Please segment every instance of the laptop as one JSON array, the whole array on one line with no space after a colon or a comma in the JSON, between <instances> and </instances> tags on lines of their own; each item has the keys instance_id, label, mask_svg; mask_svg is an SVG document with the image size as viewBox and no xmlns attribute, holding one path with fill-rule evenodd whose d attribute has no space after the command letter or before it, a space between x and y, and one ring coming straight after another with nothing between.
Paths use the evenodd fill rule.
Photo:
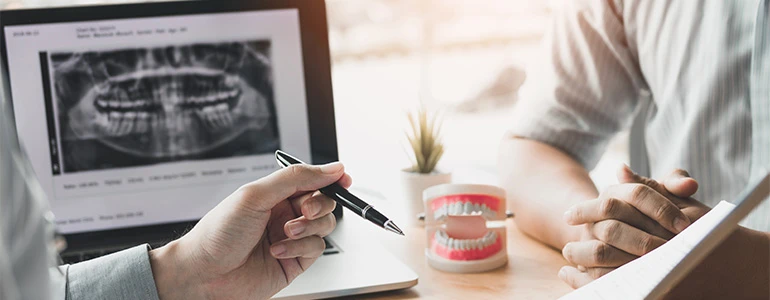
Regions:
<instances>
[{"instance_id":1,"label":"laptop","mask_svg":"<svg viewBox=\"0 0 770 300\"><path fill-rule=\"evenodd\" d=\"M272 154L280 148L316 165L338 160L325 3L320 0L209 1L167 2L0 11L0 44L4 98L10 99L17 135L50 202L57 230L68 243L61 256L66 263L78 262L147 242L156 248L184 234L209 210L240 186L279 169ZM327 249L321 259L276 297L283 299L321 298L404 288L417 284L417 275L393 256L356 238L339 236L346 230L337 230L326 238ZM363 261L374 264L375 274L351 264ZM340 206L334 215L343 218Z\"/></svg>"}]
</instances>

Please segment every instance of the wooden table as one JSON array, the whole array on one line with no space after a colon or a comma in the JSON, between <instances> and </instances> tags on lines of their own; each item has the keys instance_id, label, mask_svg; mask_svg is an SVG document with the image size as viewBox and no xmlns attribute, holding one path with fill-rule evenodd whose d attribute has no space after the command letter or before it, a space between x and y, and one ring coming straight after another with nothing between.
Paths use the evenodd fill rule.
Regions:
<instances>
[{"instance_id":1,"label":"wooden table","mask_svg":"<svg viewBox=\"0 0 770 300\"><path fill-rule=\"evenodd\" d=\"M566 262L558 251L547 247L528 237L518 230L512 219L506 220L508 233L507 243L509 260L508 265L489 272L473 274L459 274L443 272L432 268L425 262L424 253L426 240L425 229L420 226L412 226L405 228L406 238L396 236L389 233L377 234L376 238L392 253L398 257L419 275L418 285L409 289L348 297L343 299L501 299L555 299L573 290L557 277L557 272Z\"/></svg>"}]
</instances>

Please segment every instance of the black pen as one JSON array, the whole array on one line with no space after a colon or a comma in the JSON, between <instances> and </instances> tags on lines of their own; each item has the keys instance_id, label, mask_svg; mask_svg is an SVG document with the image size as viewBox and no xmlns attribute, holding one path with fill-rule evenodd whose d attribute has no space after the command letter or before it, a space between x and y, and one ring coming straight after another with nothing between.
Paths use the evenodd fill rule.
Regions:
<instances>
[{"instance_id":1,"label":"black pen","mask_svg":"<svg viewBox=\"0 0 770 300\"><path fill-rule=\"evenodd\" d=\"M329 197L338 203L349 209L358 215L380 227L397 234L404 235L403 233L394 222L376 210L370 205L354 195L338 184L335 183L320 189L320 192ZM294 164L305 164L302 161L278 149L275 154L276 160L281 167L287 167Z\"/></svg>"}]
</instances>

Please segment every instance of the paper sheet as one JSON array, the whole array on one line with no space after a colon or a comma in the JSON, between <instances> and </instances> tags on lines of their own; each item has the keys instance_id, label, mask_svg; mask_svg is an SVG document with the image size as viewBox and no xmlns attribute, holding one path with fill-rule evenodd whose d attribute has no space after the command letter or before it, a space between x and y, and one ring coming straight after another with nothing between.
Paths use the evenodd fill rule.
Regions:
<instances>
[{"instance_id":1,"label":"paper sheet","mask_svg":"<svg viewBox=\"0 0 770 300\"><path fill-rule=\"evenodd\" d=\"M656 249L637 259L560 298L564 300L577 299L644 299L667 274L703 239L734 209L735 205L725 201L722 201L708 213L670 240Z\"/></svg>"}]
</instances>

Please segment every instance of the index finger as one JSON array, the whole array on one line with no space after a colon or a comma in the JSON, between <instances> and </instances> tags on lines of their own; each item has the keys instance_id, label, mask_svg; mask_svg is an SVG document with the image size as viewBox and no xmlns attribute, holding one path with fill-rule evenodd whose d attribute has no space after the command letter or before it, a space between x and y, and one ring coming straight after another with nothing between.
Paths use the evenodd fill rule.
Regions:
<instances>
[{"instance_id":1,"label":"index finger","mask_svg":"<svg viewBox=\"0 0 770 300\"><path fill-rule=\"evenodd\" d=\"M569 208L564 214L565 221L570 225L576 225L599 222L605 220L614 219L626 223L644 231L667 240L671 238L673 234L656 222L625 201L619 200L615 198L607 198L603 199L594 199L583 201Z\"/></svg>"},{"instance_id":2,"label":"index finger","mask_svg":"<svg viewBox=\"0 0 770 300\"><path fill-rule=\"evenodd\" d=\"M689 173L681 169L676 169L661 182L659 182L653 179L639 175L633 172L627 165L623 165L618 171L617 176L620 183L637 183L647 185L662 195L666 197L676 205L680 207L681 200L686 199L694 194L698 188L698 182L690 177Z\"/></svg>"},{"instance_id":3,"label":"index finger","mask_svg":"<svg viewBox=\"0 0 770 300\"><path fill-rule=\"evenodd\" d=\"M292 165L288 167L277 171L256 181L244 185L239 190L243 195L243 199L257 199L260 201L255 201L256 208L262 210L270 210L278 203L300 192L309 192L314 191L338 181L344 177L344 167L340 162L336 162L320 166L306 165Z\"/></svg>"},{"instance_id":4,"label":"index finger","mask_svg":"<svg viewBox=\"0 0 770 300\"><path fill-rule=\"evenodd\" d=\"M670 200L659 193L649 186L642 184L618 184L610 187L598 197L603 198L613 198L625 201L633 206L641 212L655 221L668 230L674 233L678 233L685 229L690 223L689 219Z\"/></svg>"}]
</instances>

